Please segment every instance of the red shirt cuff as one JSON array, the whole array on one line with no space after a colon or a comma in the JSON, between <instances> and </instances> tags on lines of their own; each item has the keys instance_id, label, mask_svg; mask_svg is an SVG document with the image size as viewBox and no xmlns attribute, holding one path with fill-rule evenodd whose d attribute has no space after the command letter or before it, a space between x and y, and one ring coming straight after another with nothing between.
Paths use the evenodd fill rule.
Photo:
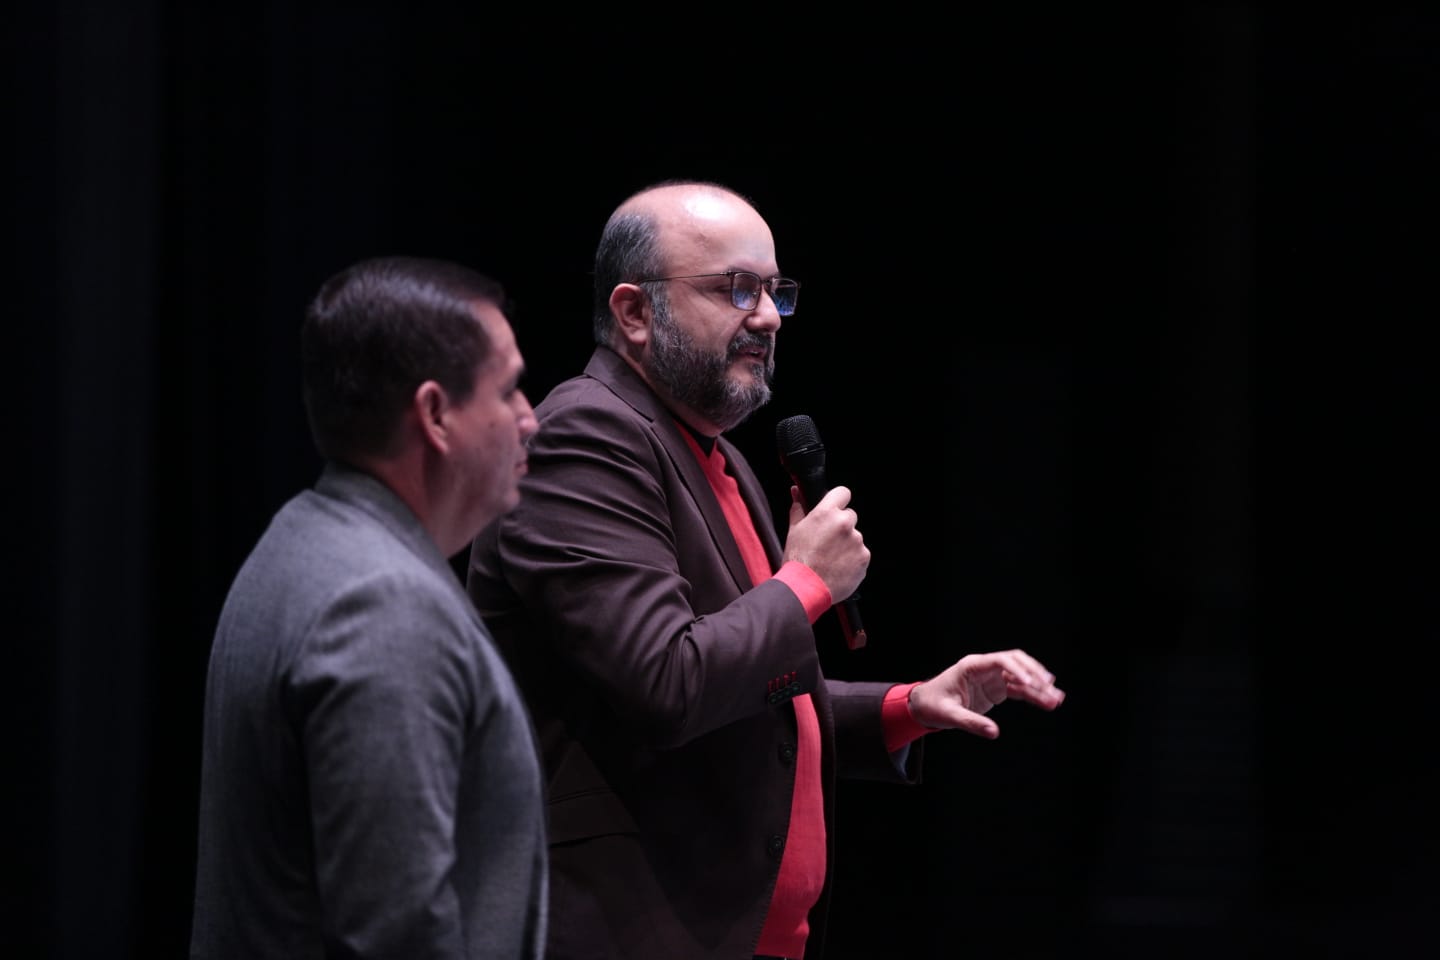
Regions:
<instances>
[{"instance_id":1,"label":"red shirt cuff","mask_svg":"<svg viewBox=\"0 0 1440 960\"><path fill-rule=\"evenodd\" d=\"M823 580L807 566L797 561L788 561L775 573L774 577L787 585L801 601L809 621L813 625L824 612L830 608L833 602L831 595Z\"/></svg>"},{"instance_id":2,"label":"red shirt cuff","mask_svg":"<svg viewBox=\"0 0 1440 960\"><path fill-rule=\"evenodd\" d=\"M893 752L934 730L915 720L909 709L909 694L920 682L892 686L887 692L882 703L881 715L887 751Z\"/></svg>"}]
</instances>

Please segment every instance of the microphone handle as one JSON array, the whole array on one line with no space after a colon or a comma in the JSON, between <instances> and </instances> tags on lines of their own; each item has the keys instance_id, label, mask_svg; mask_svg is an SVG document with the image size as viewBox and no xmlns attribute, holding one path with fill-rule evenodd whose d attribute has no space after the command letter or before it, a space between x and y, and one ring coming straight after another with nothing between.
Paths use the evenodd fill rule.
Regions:
<instances>
[{"instance_id":1,"label":"microphone handle","mask_svg":"<svg viewBox=\"0 0 1440 960\"><path fill-rule=\"evenodd\" d=\"M864 646L867 639L866 632L860 617L858 605L858 594L853 594L835 607L836 612L845 637L848 649L855 650Z\"/></svg>"}]
</instances>

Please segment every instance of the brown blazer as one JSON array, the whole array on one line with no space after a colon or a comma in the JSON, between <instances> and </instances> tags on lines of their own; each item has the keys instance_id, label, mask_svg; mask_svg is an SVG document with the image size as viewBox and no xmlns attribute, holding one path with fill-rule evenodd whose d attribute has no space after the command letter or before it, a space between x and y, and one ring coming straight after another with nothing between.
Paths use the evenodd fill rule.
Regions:
<instances>
[{"instance_id":1,"label":"brown blazer","mask_svg":"<svg viewBox=\"0 0 1440 960\"><path fill-rule=\"evenodd\" d=\"M524 690L538 729L547 781L551 865L550 958L750 958L754 951L783 851L792 795L796 726L790 696L811 692L821 725L829 863L834 851L834 781L837 775L914 782L921 744L893 756L885 751L879 709L887 683L846 683L823 678L810 625L799 599L779 580L753 586L718 503L679 426L641 379L613 351L597 347L583 375L561 384L537 407L540 429L532 441L520 506L478 537L472 551L467 588ZM781 560L781 547L761 484L738 450L722 437L719 442L773 566ZM811 915L810 957L819 954L830 883Z\"/></svg>"}]
</instances>

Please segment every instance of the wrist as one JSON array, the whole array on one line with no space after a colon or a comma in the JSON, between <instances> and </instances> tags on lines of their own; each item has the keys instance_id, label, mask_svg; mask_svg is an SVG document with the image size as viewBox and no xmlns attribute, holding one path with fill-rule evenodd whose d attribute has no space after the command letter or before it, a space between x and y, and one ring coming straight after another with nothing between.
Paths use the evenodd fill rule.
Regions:
<instances>
[{"instance_id":1,"label":"wrist","mask_svg":"<svg viewBox=\"0 0 1440 960\"><path fill-rule=\"evenodd\" d=\"M887 749L893 752L902 746L930 732L932 728L927 727L915 718L911 704L911 697L918 683L896 684L888 690L882 703L882 725L884 729Z\"/></svg>"}]
</instances>

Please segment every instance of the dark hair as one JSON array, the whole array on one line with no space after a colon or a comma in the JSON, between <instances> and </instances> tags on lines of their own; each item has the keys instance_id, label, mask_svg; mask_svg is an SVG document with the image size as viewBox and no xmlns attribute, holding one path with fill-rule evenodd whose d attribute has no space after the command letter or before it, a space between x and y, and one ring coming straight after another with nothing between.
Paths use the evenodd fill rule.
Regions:
<instances>
[{"instance_id":1,"label":"dark hair","mask_svg":"<svg viewBox=\"0 0 1440 960\"><path fill-rule=\"evenodd\" d=\"M614 322L609 307L609 299L615 285L663 273L665 262L660 248L657 224L653 215L647 212L624 211L634 199L660 188L675 186L707 187L736 197L753 207L750 199L732 188L713 181L685 179L671 179L653 183L634 193L621 204L606 223L597 247L594 266L593 331L595 342L608 345Z\"/></svg>"},{"instance_id":2,"label":"dark hair","mask_svg":"<svg viewBox=\"0 0 1440 960\"><path fill-rule=\"evenodd\" d=\"M597 248L594 269L594 297L593 332L596 343L604 345L609 343L614 321L609 304L610 294L618 284L662 273L665 265L660 253L657 225L650 213L616 213L607 221Z\"/></svg>"},{"instance_id":3,"label":"dark hair","mask_svg":"<svg viewBox=\"0 0 1440 960\"><path fill-rule=\"evenodd\" d=\"M327 279L308 307L301 330L303 394L313 440L322 457L343 462L389 451L400 419L419 385L430 379L439 383L456 402L464 402L474 390L477 367L487 359L491 342L472 311L477 300L504 309L504 292L498 281L449 261L408 257L388 257L361 261Z\"/></svg>"}]
</instances>

